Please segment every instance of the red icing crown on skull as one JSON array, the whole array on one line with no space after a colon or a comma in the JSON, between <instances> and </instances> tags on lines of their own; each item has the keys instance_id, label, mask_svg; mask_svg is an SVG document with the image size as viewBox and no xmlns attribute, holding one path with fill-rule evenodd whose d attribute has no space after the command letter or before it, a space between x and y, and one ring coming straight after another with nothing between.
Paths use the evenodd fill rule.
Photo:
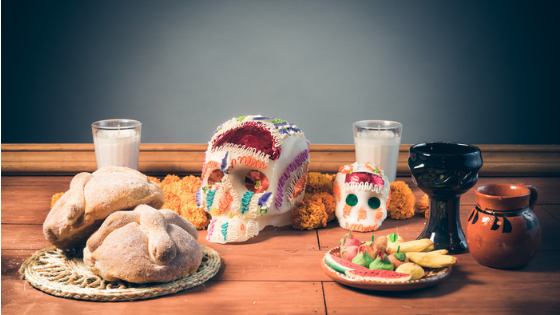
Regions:
<instances>
[{"instance_id":1,"label":"red icing crown on skull","mask_svg":"<svg viewBox=\"0 0 560 315\"><path fill-rule=\"evenodd\" d=\"M226 144L233 144L237 146L244 146L247 148L252 148L265 154L268 155L271 160L276 160L280 156L281 148L276 142L267 126L261 123L253 121L249 121L242 124L236 128L228 130L223 133L218 135L213 141L212 148L218 148L223 146Z\"/></svg>"},{"instance_id":2,"label":"red icing crown on skull","mask_svg":"<svg viewBox=\"0 0 560 315\"><path fill-rule=\"evenodd\" d=\"M383 191L384 188L384 182L383 177L377 174L366 172L351 172L353 173L346 174L345 181L345 183L370 183L370 184L379 186Z\"/></svg>"}]
</instances>

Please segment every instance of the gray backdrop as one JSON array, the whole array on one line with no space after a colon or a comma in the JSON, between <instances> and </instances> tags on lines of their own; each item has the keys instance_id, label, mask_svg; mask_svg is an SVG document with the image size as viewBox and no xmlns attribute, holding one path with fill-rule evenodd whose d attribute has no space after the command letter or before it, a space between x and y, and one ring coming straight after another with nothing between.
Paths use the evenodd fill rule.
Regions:
<instances>
[{"instance_id":1,"label":"gray backdrop","mask_svg":"<svg viewBox=\"0 0 560 315\"><path fill-rule=\"evenodd\" d=\"M302 129L311 143L352 144L352 122L364 119L385 119L403 122L403 144L437 140L484 144L560 144L553 107L559 104L559 1L191 1L115 1L2 1L2 143L80 143L92 141L90 125L93 121L110 118L129 118L143 121L143 143L206 143L219 124L235 116L258 114L289 120Z\"/></svg>"}]
</instances>

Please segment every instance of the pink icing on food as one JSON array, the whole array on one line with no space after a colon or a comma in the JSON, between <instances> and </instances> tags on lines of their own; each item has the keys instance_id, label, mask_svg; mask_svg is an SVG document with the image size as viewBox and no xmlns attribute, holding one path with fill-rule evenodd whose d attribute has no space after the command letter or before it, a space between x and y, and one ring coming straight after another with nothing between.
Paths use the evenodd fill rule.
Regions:
<instances>
[{"instance_id":1,"label":"pink icing on food","mask_svg":"<svg viewBox=\"0 0 560 315\"><path fill-rule=\"evenodd\" d=\"M381 176L376 174L365 172L354 172L350 174L346 174L345 181L347 183L370 183L379 186L382 190L384 187L384 182Z\"/></svg>"},{"instance_id":2,"label":"pink icing on food","mask_svg":"<svg viewBox=\"0 0 560 315\"><path fill-rule=\"evenodd\" d=\"M208 228L208 233L207 238L209 239L212 234L213 234L214 226L216 222L216 219L212 219L214 220L211 220L210 226Z\"/></svg>"}]
</instances>

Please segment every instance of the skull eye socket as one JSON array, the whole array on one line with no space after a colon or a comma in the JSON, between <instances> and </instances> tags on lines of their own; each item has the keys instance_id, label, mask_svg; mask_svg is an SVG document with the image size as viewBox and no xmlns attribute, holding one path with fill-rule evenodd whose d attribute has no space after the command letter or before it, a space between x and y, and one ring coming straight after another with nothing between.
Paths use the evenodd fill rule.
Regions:
<instances>
[{"instance_id":1,"label":"skull eye socket","mask_svg":"<svg viewBox=\"0 0 560 315\"><path fill-rule=\"evenodd\" d=\"M375 209L379 208L381 204L381 201L376 197L372 197L368 199L368 204L370 208Z\"/></svg>"},{"instance_id":2,"label":"skull eye socket","mask_svg":"<svg viewBox=\"0 0 560 315\"><path fill-rule=\"evenodd\" d=\"M215 170L211 172L208 178L208 185L213 185L221 181L224 176L224 173L219 169L215 169Z\"/></svg>"},{"instance_id":3,"label":"skull eye socket","mask_svg":"<svg viewBox=\"0 0 560 315\"><path fill-rule=\"evenodd\" d=\"M245 178L245 186L248 190L253 192L256 193L261 193L265 192L268 188L269 186L269 182L267 177L262 172L255 170L253 170L248 172Z\"/></svg>"},{"instance_id":4,"label":"skull eye socket","mask_svg":"<svg viewBox=\"0 0 560 315\"><path fill-rule=\"evenodd\" d=\"M346 204L350 206L354 206L358 203L358 199L356 195L354 194L349 194L346 198Z\"/></svg>"}]
</instances>

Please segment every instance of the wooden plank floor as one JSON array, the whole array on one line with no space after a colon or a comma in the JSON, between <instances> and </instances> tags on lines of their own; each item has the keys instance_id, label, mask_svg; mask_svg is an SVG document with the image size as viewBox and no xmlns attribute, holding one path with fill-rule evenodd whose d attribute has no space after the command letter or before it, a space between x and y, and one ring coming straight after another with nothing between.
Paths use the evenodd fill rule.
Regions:
<instances>
[{"instance_id":1,"label":"wooden plank floor","mask_svg":"<svg viewBox=\"0 0 560 315\"><path fill-rule=\"evenodd\" d=\"M458 263L447 280L435 286L416 291L396 292L377 292L350 288L332 281L321 269L320 262L326 250L338 245L339 238L348 231L339 227L336 221L330 223L326 228L309 231L301 231L286 227L267 227L255 238L245 243L221 245L206 242L206 231L199 231L199 241L215 249L222 258L222 266L218 274L205 284L184 292L148 300L128 302L98 302L78 301L51 296L35 289L19 277L18 270L22 262L37 250L49 246L42 233L42 224L48 212L52 194L67 190L71 176L2 176L1 200L2 314L58 314L62 313L91 314L105 314L192 313L201 314L218 312L252 314L369 314L378 312L399 314L488 313L506 314L519 313L552 314L560 311L560 177L480 177L477 186L489 183L525 183L535 185L539 190L539 201L535 210L543 230L543 243L537 257L526 267L515 270L501 270L480 266L468 253L457 255ZM387 219L375 234L382 235L396 232L408 240L415 239L420 233L426 220L421 215L400 221ZM461 220L464 228L467 214L475 204L474 191L470 190L461 199ZM422 195L409 178L397 178L407 182L417 197ZM372 235L355 233L364 241Z\"/></svg>"}]
</instances>

